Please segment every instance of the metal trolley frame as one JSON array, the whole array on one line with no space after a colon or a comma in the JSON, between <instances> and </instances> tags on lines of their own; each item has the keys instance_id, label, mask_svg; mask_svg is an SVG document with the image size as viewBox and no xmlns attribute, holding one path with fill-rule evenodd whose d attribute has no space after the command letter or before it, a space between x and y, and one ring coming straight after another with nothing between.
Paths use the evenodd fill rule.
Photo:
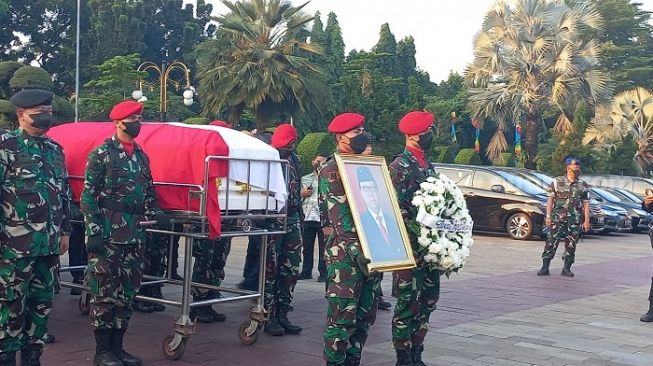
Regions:
<instances>
[{"instance_id":1,"label":"metal trolley frame","mask_svg":"<svg viewBox=\"0 0 653 366\"><path fill-rule=\"evenodd\" d=\"M196 324L189 316L191 308L243 300L256 300L256 304L249 310L249 320L242 322L238 330L239 339L245 344L251 345L255 343L268 316L263 304L265 285L266 251L269 236L287 233L287 222L286 207L276 202L274 207L270 207L270 200L273 193L270 189L270 173L273 165L280 164L284 172L283 176L287 177L287 161L271 159L249 159L220 156L206 156L204 163L204 179L202 185L162 182L154 182L155 186L165 186L189 189L189 210L166 211L171 217L171 228L167 229L153 228L157 221L144 221L140 224L147 227L148 232L170 236L166 277L144 276L142 286L161 284L182 285L181 300L165 299L136 295L137 299L181 308L181 313L173 323L173 333L165 336L162 343L162 352L167 359L176 360L183 356L188 339L195 333ZM207 204L208 185L216 183L209 180L209 165L215 160L228 162L233 161L244 161L247 166L247 182L238 182L242 190L237 193L231 193L228 176L226 180L225 207L220 207L222 231L220 238L261 236L261 241L258 286L258 292L191 282L193 265L192 258L194 240L209 239L209 234ZM183 281L171 279L173 249L175 237L185 237L184 246ZM250 185L253 162L265 165L267 170L261 173L267 177L267 185L264 190L253 193ZM192 287L214 290L235 295L232 296L193 302L190 297ZM78 288L83 291L79 301L79 308L82 313L88 314L90 297L84 285L62 281L61 286L71 288ZM229 208L230 196L232 194L245 195L245 207L237 209ZM251 207L252 194L260 194L266 198L265 209ZM76 270L82 270L86 266L71 266L60 268L61 273ZM192 230L174 231L175 224L191 225ZM199 200L199 210L190 210L191 200ZM268 223L272 220L276 223L271 227ZM77 180L82 177L70 177ZM287 186L286 177L283 182Z\"/></svg>"}]
</instances>

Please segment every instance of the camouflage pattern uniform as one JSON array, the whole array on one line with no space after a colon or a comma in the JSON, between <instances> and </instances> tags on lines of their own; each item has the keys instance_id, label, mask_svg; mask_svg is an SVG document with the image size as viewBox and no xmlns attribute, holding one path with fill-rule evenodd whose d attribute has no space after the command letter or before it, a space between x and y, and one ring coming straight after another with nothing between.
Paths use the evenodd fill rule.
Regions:
<instances>
[{"instance_id":1,"label":"camouflage pattern uniform","mask_svg":"<svg viewBox=\"0 0 653 366\"><path fill-rule=\"evenodd\" d=\"M335 160L331 156L322 166L319 172L318 194L321 214L327 227L331 225L335 234L327 239L326 250L327 276L326 280L327 316L327 324L324 334L324 357L328 364L339 365L359 365L363 347L367 339L369 328L375 322L380 292L380 275L374 273L367 277L357 264L356 257L362 252L341 178Z\"/></svg>"},{"instance_id":2,"label":"camouflage pattern uniform","mask_svg":"<svg viewBox=\"0 0 653 366\"><path fill-rule=\"evenodd\" d=\"M2 210L0 222L0 353L11 353L25 349L42 350L54 294L55 270L59 260L61 235L70 233L70 192L62 147L47 137L32 137L20 129L1 135L0 140L0 199Z\"/></svg>"},{"instance_id":3,"label":"camouflage pattern uniform","mask_svg":"<svg viewBox=\"0 0 653 366\"><path fill-rule=\"evenodd\" d=\"M570 182L566 176L560 176L555 178L550 187L549 194L553 196L554 200L551 219L552 223L551 228L548 234L542 258L550 260L554 258L558 245L561 240L565 242L565 252L563 256L563 260L573 263L575 259L575 255L576 245L579 239L582 230L583 216L583 201L589 200L589 186L584 182L579 180L575 182Z\"/></svg>"},{"instance_id":4,"label":"camouflage pattern uniform","mask_svg":"<svg viewBox=\"0 0 653 366\"><path fill-rule=\"evenodd\" d=\"M224 270L229 252L231 248L231 238L222 238L213 240L203 239L194 241L193 252L195 259L192 275L192 281L194 282L216 286L220 285L225 276ZM212 298L211 294L217 292L202 288L192 287L191 293L197 300Z\"/></svg>"},{"instance_id":5,"label":"camouflage pattern uniform","mask_svg":"<svg viewBox=\"0 0 653 366\"><path fill-rule=\"evenodd\" d=\"M396 271L393 274L393 284L394 294L397 298L392 324L393 346L398 350L405 350L412 349L419 353L423 350L423 344L428 328L428 324L431 313L435 310L440 291L440 274L438 270L430 270L418 250L417 234L409 230L409 236L417 266L412 269ZM412 204L412 199L420 184L425 181L428 176L437 176L430 162L424 169L420 166L417 160L410 151L406 150L401 154L396 156L389 168L391 177L397 192L398 200L404 220L408 222L413 221L417 215L417 210Z\"/></svg>"},{"instance_id":6,"label":"camouflage pattern uniform","mask_svg":"<svg viewBox=\"0 0 653 366\"><path fill-rule=\"evenodd\" d=\"M147 156L135 142L132 156L128 154L115 135L93 151L89 156L85 175L84 188L81 198L81 208L85 218L87 236L101 234L105 243L103 251L98 254L90 253L86 273L86 280L91 296L89 317L93 327L97 329L126 329L132 313L132 302L141 285L144 267L143 258L145 250L145 230L138 224L145 216L154 217L161 213L157 203ZM123 209L107 208L110 202L128 206Z\"/></svg>"},{"instance_id":7,"label":"camouflage pattern uniform","mask_svg":"<svg viewBox=\"0 0 653 366\"><path fill-rule=\"evenodd\" d=\"M301 261L301 250L302 246L301 237L301 178L299 159L294 151L289 158L288 170L287 233L283 235L276 235L271 237L267 247L266 260L264 308L272 314L276 311L287 312L292 309L292 301L294 289L298 278Z\"/></svg>"}]
</instances>

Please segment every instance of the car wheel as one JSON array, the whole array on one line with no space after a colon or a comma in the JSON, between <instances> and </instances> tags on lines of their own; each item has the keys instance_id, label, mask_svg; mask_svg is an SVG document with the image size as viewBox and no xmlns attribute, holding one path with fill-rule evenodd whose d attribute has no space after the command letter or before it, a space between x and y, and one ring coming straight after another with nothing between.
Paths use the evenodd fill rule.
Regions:
<instances>
[{"instance_id":1,"label":"car wheel","mask_svg":"<svg viewBox=\"0 0 653 366\"><path fill-rule=\"evenodd\" d=\"M510 216L506 224L506 230L510 236L514 239L519 240L526 240L530 238L533 232L533 227L532 220L530 216L524 213L517 213Z\"/></svg>"}]
</instances>

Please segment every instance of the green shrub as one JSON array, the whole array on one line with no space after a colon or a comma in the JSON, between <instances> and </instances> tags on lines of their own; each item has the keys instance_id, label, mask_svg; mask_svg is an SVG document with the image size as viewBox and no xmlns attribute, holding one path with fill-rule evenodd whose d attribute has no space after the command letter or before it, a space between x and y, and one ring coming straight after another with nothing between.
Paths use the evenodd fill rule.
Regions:
<instances>
[{"instance_id":1,"label":"green shrub","mask_svg":"<svg viewBox=\"0 0 653 366\"><path fill-rule=\"evenodd\" d=\"M515 167L515 159L513 153L507 152L503 152L500 156L498 160L492 163L493 166L510 167Z\"/></svg>"},{"instance_id":2,"label":"green shrub","mask_svg":"<svg viewBox=\"0 0 653 366\"><path fill-rule=\"evenodd\" d=\"M205 125L209 123L209 119L205 117L189 117L191 118L187 118L182 122L188 124L201 125Z\"/></svg>"},{"instance_id":3,"label":"green shrub","mask_svg":"<svg viewBox=\"0 0 653 366\"><path fill-rule=\"evenodd\" d=\"M308 133L297 146L297 151L301 159L302 175L309 174L312 170L311 162L318 153L327 156L331 154L335 151L335 143L332 138L328 133L320 132Z\"/></svg>"},{"instance_id":4,"label":"green shrub","mask_svg":"<svg viewBox=\"0 0 653 366\"><path fill-rule=\"evenodd\" d=\"M16 91L23 89L42 89L52 91L54 87L51 76L47 71L39 67L31 66L24 66L15 71L9 82L9 86Z\"/></svg>"},{"instance_id":5,"label":"green shrub","mask_svg":"<svg viewBox=\"0 0 653 366\"><path fill-rule=\"evenodd\" d=\"M479 154L475 150L471 148L461 149L456 156L454 161L456 164L473 165L481 165L481 160Z\"/></svg>"},{"instance_id":6,"label":"green shrub","mask_svg":"<svg viewBox=\"0 0 653 366\"><path fill-rule=\"evenodd\" d=\"M448 145L446 146L438 146L432 149L431 156L432 156L431 160L440 163L453 163L457 154L460 149L457 145Z\"/></svg>"}]
</instances>

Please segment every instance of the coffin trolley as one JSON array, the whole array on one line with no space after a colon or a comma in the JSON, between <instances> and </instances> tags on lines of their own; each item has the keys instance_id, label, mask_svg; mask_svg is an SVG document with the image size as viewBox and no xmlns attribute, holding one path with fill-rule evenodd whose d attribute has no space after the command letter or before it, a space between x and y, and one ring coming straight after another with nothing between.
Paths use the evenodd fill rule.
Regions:
<instances>
[{"instance_id":1,"label":"coffin trolley","mask_svg":"<svg viewBox=\"0 0 653 366\"><path fill-rule=\"evenodd\" d=\"M162 347L164 357L174 360L181 358L189 337L194 334L196 324L189 318L190 308L235 301L255 300L256 304L250 309L249 319L240 324L237 335L244 344L254 344L267 317L263 304L263 298L267 241L269 235L284 234L287 230L287 219L285 210L287 161L279 159L278 152L258 139L226 128L213 126L191 126L173 123L145 123L137 140L149 157L157 195L161 207L172 219L171 228L158 228L155 221L140 222L148 232L170 236L166 277L160 277L145 275L142 286L161 284L181 285L182 289L181 299L162 299L139 295L137 299L181 308L181 313L173 324L173 333L163 338ZM196 240L235 237L240 236L261 236L258 292L191 282L193 245ZM82 190L85 161L91 150L102 143L115 127L112 123L82 122L72 125L56 126L48 134L64 147L73 195L77 201ZM172 262L173 242L178 238L185 238L179 242L183 247L183 282L170 278ZM195 302L191 301L191 290L194 286L233 295ZM89 297L84 286L62 281L61 286L83 290L79 303L80 310L87 315ZM61 268L62 272L84 269L83 266ZM182 226L185 230L174 230Z\"/></svg>"}]
</instances>

